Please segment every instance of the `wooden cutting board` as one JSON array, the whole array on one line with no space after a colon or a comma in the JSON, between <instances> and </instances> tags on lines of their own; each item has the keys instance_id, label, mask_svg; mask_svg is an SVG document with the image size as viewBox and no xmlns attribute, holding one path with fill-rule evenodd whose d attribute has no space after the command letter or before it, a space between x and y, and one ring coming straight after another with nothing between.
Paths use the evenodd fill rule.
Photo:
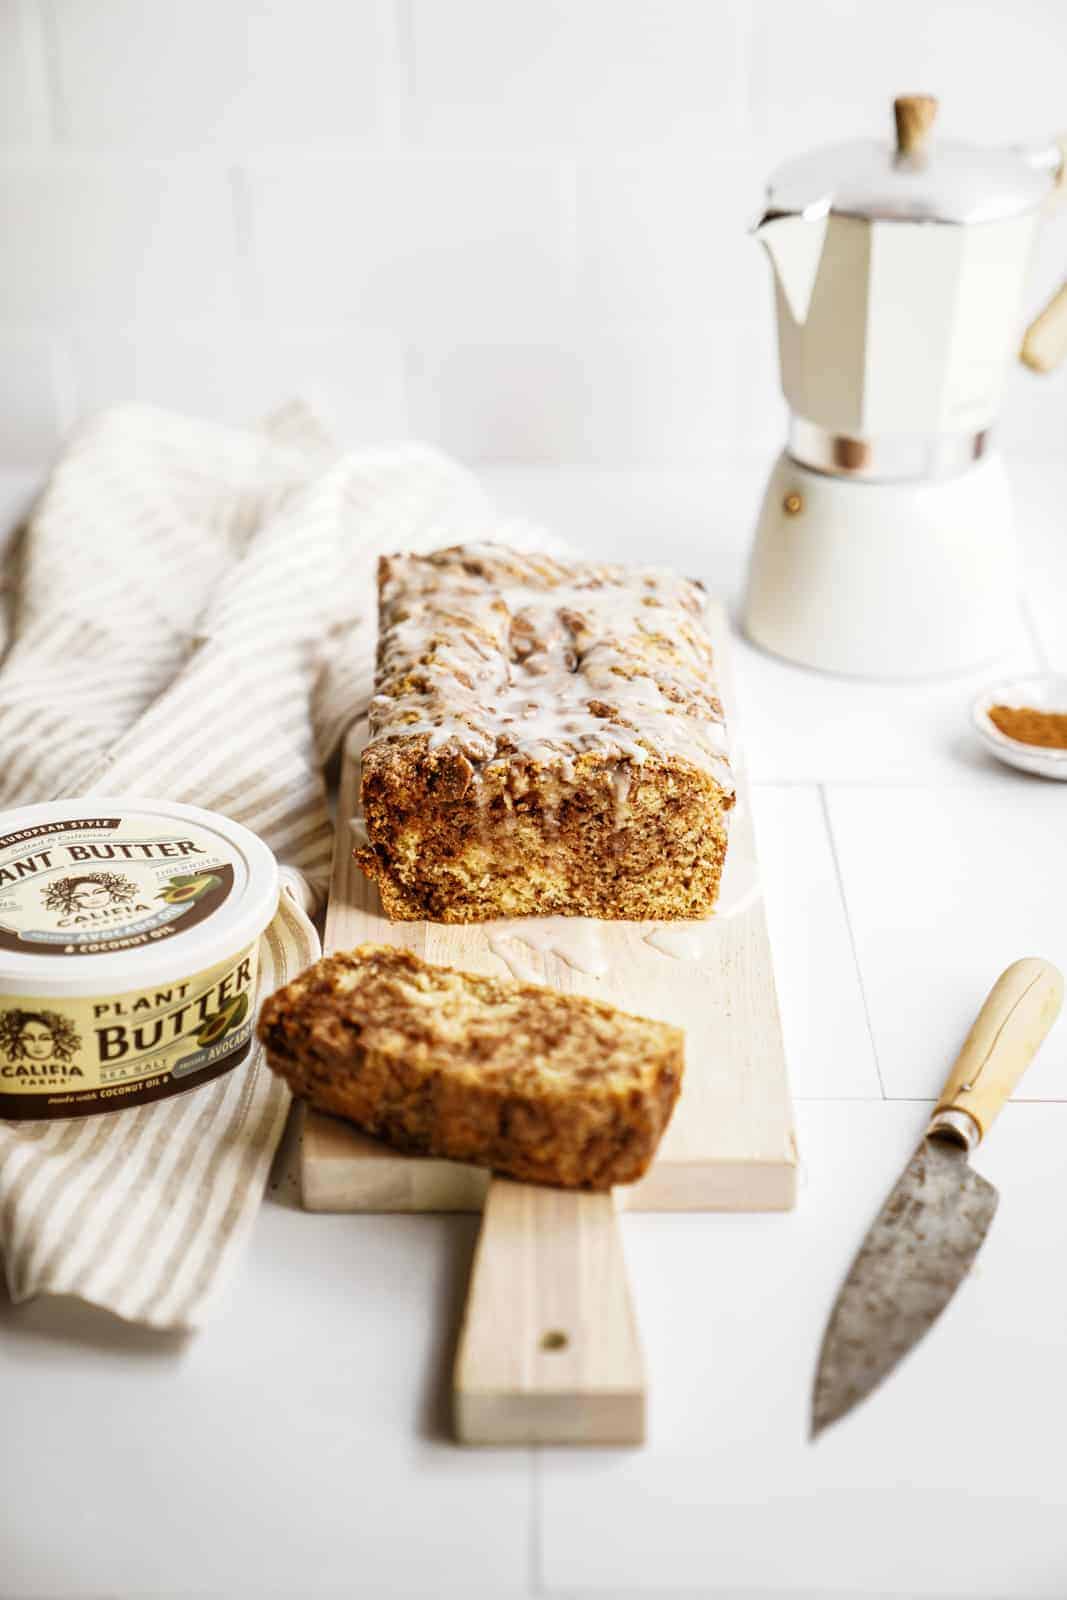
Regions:
<instances>
[{"instance_id":1,"label":"wooden cutting board","mask_svg":"<svg viewBox=\"0 0 1067 1600\"><path fill-rule=\"evenodd\" d=\"M796 1147L763 901L757 894L736 914L702 925L696 958L678 959L647 944L642 924L604 923L598 928L610 968L602 977L579 971L558 955L522 948L523 966L559 990L584 993L686 1029L686 1072L679 1102L651 1171L637 1184L614 1190L614 1196L573 1195L495 1180L472 1166L395 1154L337 1119L305 1112L301 1150L302 1201L310 1211L486 1211L457 1370L457 1421L461 1437L477 1442L633 1442L643 1433L644 1380L614 1210L789 1210L795 1199ZM338 803L337 843L325 937L328 952L372 939L407 946L431 962L487 973L506 974L506 963L491 949L486 925L390 923L383 917L376 887L352 862L351 819L357 814L360 730L356 728L345 750ZM738 791L729 848L754 861L750 796L738 738L725 613L713 603L709 615Z\"/></svg>"}]
</instances>

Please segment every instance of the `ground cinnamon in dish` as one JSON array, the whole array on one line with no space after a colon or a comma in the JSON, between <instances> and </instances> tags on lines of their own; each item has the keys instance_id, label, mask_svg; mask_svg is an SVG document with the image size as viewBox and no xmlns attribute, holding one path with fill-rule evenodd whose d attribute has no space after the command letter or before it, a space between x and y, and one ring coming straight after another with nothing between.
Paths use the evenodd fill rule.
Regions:
<instances>
[{"instance_id":1,"label":"ground cinnamon in dish","mask_svg":"<svg viewBox=\"0 0 1067 1600\"><path fill-rule=\"evenodd\" d=\"M1045 711L1038 708L997 705L989 709L988 716L998 730L1016 741L1038 747L1061 749L1067 749L1067 713Z\"/></svg>"}]
</instances>

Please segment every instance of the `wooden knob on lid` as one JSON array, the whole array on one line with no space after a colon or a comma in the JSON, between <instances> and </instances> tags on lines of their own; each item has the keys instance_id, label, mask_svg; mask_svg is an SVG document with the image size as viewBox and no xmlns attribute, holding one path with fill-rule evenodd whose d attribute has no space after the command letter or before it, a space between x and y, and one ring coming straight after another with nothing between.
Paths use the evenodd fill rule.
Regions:
<instances>
[{"instance_id":1,"label":"wooden knob on lid","mask_svg":"<svg viewBox=\"0 0 1067 1600\"><path fill-rule=\"evenodd\" d=\"M897 154L904 156L924 153L938 110L938 102L936 98L926 95L909 95L896 98L894 102L894 113L896 126Z\"/></svg>"}]
</instances>

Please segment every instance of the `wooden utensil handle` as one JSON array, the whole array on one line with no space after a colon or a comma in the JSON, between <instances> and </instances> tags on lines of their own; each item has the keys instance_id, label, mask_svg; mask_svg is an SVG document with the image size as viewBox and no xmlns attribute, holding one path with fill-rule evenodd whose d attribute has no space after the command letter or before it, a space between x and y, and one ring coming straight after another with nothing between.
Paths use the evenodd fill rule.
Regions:
<instances>
[{"instance_id":1,"label":"wooden utensil handle","mask_svg":"<svg viewBox=\"0 0 1067 1600\"><path fill-rule=\"evenodd\" d=\"M1035 372L1048 373L1055 369L1067 353L1067 281L1059 290L1026 330L1020 353L1022 361Z\"/></svg>"},{"instance_id":2,"label":"wooden utensil handle","mask_svg":"<svg viewBox=\"0 0 1067 1600\"><path fill-rule=\"evenodd\" d=\"M1014 962L997 980L972 1027L943 1090L934 1120L945 1111L965 1112L977 1126L979 1138L983 1137L1045 1038L1061 1008L1064 986L1060 972L1051 963L1035 957Z\"/></svg>"},{"instance_id":3,"label":"wooden utensil handle","mask_svg":"<svg viewBox=\"0 0 1067 1600\"><path fill-rule=\"evenodd\" d=\"M899 96L894 101L894 116L896 129L897 151L900 156L920 155L927 146L938 111L938 102L935 97L920 94Z\"/></svg>"}]
</instances>

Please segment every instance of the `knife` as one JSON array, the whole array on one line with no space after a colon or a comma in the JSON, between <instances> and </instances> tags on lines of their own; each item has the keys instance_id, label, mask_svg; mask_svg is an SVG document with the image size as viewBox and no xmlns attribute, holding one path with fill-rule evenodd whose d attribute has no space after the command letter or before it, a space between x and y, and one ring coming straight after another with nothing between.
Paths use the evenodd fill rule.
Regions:
<instances>
[{"instance_id":1,"label":"knife","mask_svg":"<svg viewBox=\"0 0 1067 1600\"><path fill-rule=\"evenodd\" d=\"M824 1335L813 1392L812 1439L848 1413L882 1381L932 1326L968 1273L989 1228L999 1199L997 1190L971 1168L969 1160L1061 1011L1064 984L1060 971L1044 960L1029 958L1014 963L997 979L968 1035L919 1146L869 1230L838 1295Z\"/></svg>"}]
</instances>

